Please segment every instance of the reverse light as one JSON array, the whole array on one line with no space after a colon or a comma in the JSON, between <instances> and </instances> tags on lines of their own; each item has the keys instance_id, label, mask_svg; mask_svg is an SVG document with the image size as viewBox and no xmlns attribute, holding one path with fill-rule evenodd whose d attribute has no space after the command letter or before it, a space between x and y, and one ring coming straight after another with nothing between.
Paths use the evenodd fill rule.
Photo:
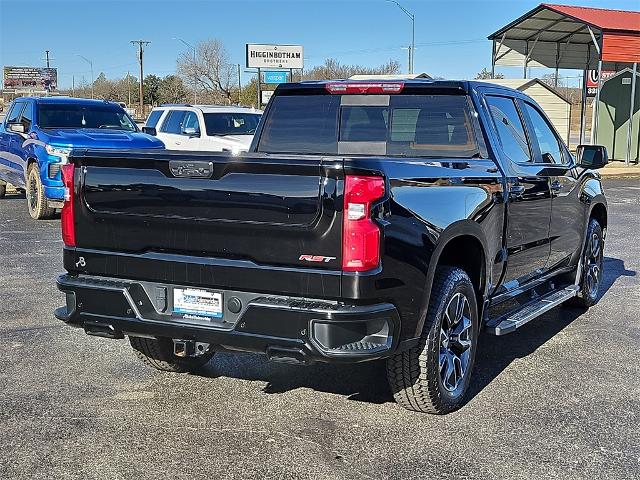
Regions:
<instances>
[{"instance_id":1,"label":"reverse light","mask_svg":"<svg viewBox=\"0 0 640 480\"><path fill-rule=\"evenodd\" d=\"M329 83L325 84L325 89L332 94L395 94L400 93L404 87L404 82L378 82L374 83L364 82L354 82L350 83L346 82L338 82L334 83Z\"/></svg>"},{"instance_id":2,"label":"reverse light","mask_svg":"<svg viewBox=\"0 0 640 480\"><path fill-rule=\"evenodd\" d=\"M61 214L61 226L63 242L65 246L74 247L76 246L76 242L74 216L74 164L65 164L61 166L62 177L64 188L64 201Z\"/></svg>"},{"instance_id":3,"label":"reverse light","mask_svg":"<svg viewBox=\"0 0 640 480\"><path fill-rule=\"evenodd\" d=\"M342 270L347 271L365 271L378 267L380 260L380 230L378 226L371 218L371 206L373 202L383 197L385 189L383 177L375 176L346 176L345 181L343 227Z\"/></svg>"}]
</instances>

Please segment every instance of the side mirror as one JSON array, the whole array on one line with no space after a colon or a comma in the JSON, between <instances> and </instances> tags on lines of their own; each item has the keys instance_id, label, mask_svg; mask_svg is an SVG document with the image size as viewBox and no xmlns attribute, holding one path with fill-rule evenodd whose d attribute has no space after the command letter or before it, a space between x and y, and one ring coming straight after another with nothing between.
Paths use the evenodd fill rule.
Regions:
<instances>
[{"instance_id":1,"label":"side mirror","mask_svg":"<svg viewBox=\"0 0 640 480\"><path fill-rule=\"evenodd\" d=\"M190 127L183 129L183 134L187 135L191 137L199 137L200 135L199 131L196 130L196 128Z\"/></svg>"},{"instance_id":2,"label":"side mirror","mask_svg":"<svg viewBox=\"0 0 640 480\"><path fill-rule=\"evenodd\" d=\"M598 169L604 167L608 162L608 155L606 147L601 145L579 145L576 150L577 166L587 169Z\"/></svg>"},{"instance_id":3,"label":"side mirror","mask_svg":"<svg viewBox=\"0 0 640 480\"><path fill-rule=\"evenodd\" d=\"M150 135L155 136L157 135L157 132L155 127L151 127L143 126L142 129L143 132Z\"/></svg>"},{"instance_id":4,"label":"side mirror","mask_svg":"<svg viewBox=\"0 0 640 480\"><path fill-rule=\"evenodd\" d=\"M15 133L25 133L25 129L23 124L19 123L12 123L8 125L9 130Z\"/></svg>"}]
</instances>

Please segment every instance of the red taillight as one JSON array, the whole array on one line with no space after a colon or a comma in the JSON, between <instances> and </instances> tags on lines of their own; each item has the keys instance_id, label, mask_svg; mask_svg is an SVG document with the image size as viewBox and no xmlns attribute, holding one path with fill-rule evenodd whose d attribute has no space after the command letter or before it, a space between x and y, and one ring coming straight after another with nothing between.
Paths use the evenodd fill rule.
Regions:
<instances>
[{"instance_id":1,"label":"red taillight","mask_svg":"<svg viewBox=\"0 0 640 480\"><path fill-rule=\"evenodd\" d=\"M335 83L329 83L325 84L325 89L332 94L394 94L399 93L404 89L404 82L381 82L377 83L361 82L337 82Z\"/></svg>"},{"instance_id":2,"label":"red taillight","mask_svg":"<svg viewBox=\"0 0 640 480\"><path fill-rule=\"evenodd\" d=\"M371 220L371 206L374 201L380 199L384 194L385 187L383 178L375 176L346 176L345 181L343 222L343 236L342 269L346 271L365 271L378 267L380 260L380 228Z\"/></svg>"},{"instance_id":3,"label":"red taillight","mask_svg":"<svg viewBox=\"0 0 640 480\"><path fill-rule=\"evenodd\" d=\"M61 167L64 189L64 200L61 217L62 240L66 246L76 247L74 216L74 164L66 164Z\"/></svg>"}]
</instances>

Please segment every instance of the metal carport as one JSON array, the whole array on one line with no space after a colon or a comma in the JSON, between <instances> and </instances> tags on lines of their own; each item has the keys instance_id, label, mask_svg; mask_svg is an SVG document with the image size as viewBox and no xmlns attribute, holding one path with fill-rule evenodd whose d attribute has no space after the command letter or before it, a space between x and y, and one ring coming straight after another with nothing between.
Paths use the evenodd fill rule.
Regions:
<instances>
[{"instance_id":1,"label":"metal carport","mask_svg":"<svg viewBox=\"0 0 640 480\"><path fill-rule=\"evenodd\" d=\"M628 64L632 64L635 72L640 61L640 12L615 10L548 4L542 4L535 8L489 36L493 43L492 56L492 77L495 73L495 66L522 66L525 79L529 67L555 68L557 75L558 69L580 69L584 71L582 98L582 116L580 132L581 143L584 138L585 123L584 112L586 101L586 71L597 68L600 74L603 69L619 71ZM596 111L592 137L595 143L597 139L597 124L600 87L598 89L595 102Z\"/></svg>"}]
</instances>

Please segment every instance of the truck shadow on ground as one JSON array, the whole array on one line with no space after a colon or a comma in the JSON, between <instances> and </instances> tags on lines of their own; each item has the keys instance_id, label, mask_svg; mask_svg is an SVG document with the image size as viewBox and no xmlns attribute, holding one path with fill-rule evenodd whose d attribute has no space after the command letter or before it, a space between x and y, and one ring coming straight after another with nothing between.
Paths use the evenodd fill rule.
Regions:
<instances>
[{"instance_id":1,"label":"truck shadow on ground","mask_svg":"<svg viewBox=\"0 0 640 480\"><path fill-rule=\"evenodd\" d=\"M306 367L268 362L264 356L247 354L221 353L198 374L208 377L226 377L265 382L263 391L268 394L280 394L301 388L308 388L321 392L340 395L352 400L380 404L394 401L386 380L385 361L376 361L359 364L333 365L317 364ZM469 393L469 401L485 388L507 368L513 361L530 355L581 316L587 310L578 308L559 307L504 337L499 337L483 334L480 339L474 374ZM605 257L605 272L601 294L605 294L620 277L637 275L635 271L626 269L621 259Z\"/></svg>"}]
</instances>

